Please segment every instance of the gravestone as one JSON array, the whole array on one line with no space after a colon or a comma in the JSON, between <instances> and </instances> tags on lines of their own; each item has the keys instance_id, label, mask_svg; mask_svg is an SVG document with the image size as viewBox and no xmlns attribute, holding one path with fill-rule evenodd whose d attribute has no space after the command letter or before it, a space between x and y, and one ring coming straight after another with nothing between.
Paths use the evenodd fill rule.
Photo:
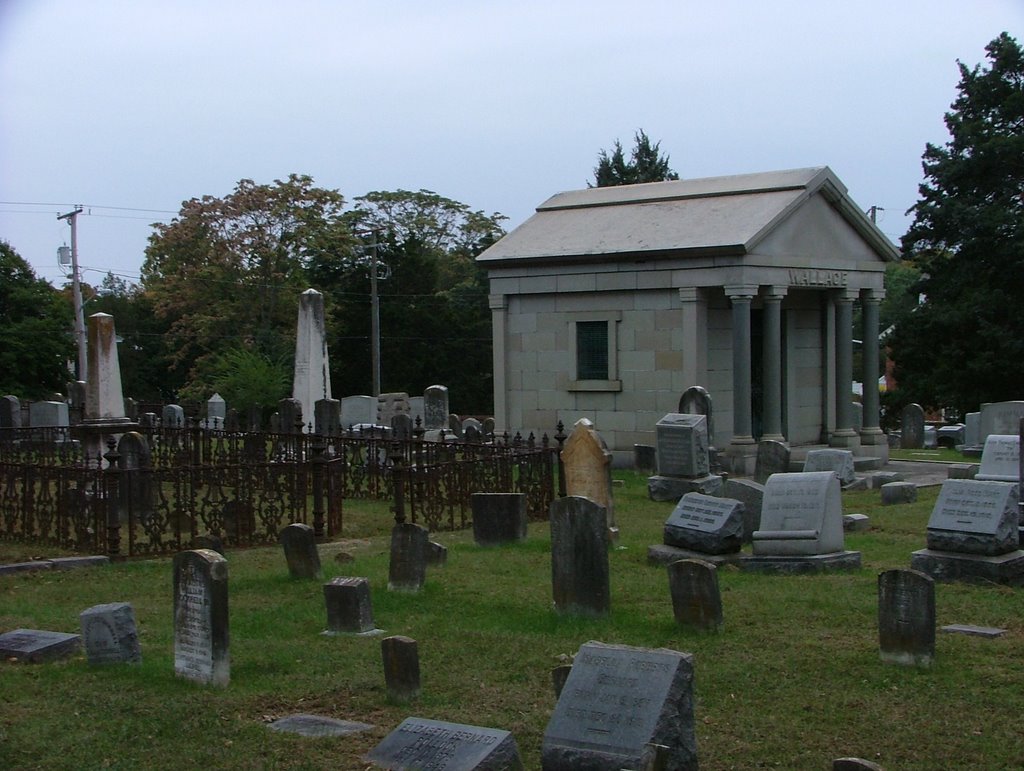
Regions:
<instances>
[{"instance_id":1,"label":"gravestone","mask_svg":"<svg viewBox=\"0 0 1024 771\"><path fill-rule=\"evenodd\" d=\"M19 628L0 635L0 660L5 661L11 659L25 663L41 663L68 658L75 654L81 646L81 636L77 634Z\"/></svg>"},{"instance_id":2,"label":"gravestone","mask_svg":"<svg viewBox=\"0 0 1024 771\"><path fill-rule=\"evenodd\" d=\"M705 631L715 631L720 628L723 622L722 604L716 565L702 560L686 559L673 562L668 565L669 588L675 620L681 627Z\"/></svg>"},{"instance_id":3,"label":"gravestone","mask_svg":"<svg viewBox=\"0 0 1024 771\"><path fill-rule=\"evenodd\" d=\"M882 505L898 505L917 501L917 486L911 482L897 481L884 484L880 487Z\"/></svg>"},{"instance_id":4,"label":"gravestone","mask_svg":"<svg viewBox=\"0 0 1024 771\"><path fill-rule=\"evenodd\" d=\"M372 425L376 423L376 415L377 399L372 396L364 395L346 396L341 401L341 420L343 427L347 429L357 425Z\"/></svg>"},{"instance_id":5,"label":"gravestone","mask_svg":"<svg viewBox=\"0 0 1024 771\"><path fill-rule=\"evenodd\" d=\"M225 549L222 538L218 535L206 533L195 536L193 540L192 545L193 549L208 549L214 551L222 556L225 556Z\"/></svg>"},{"instance_id":6,"label":"gravestone","mask_svg":"<svg viewBox=\"0 0 1024 771\"><path fill-rule=\"evenodd\" d=\"M176 429L185 428L185 421L184 410L180 405L174 404L169 404L162 407L161 420L162 427Z\"/></svg>"},{"instance_id":7,"label":"gravestone","mask_svg":"<svg viewBox=\"0 0 1024 771\"><path fill-rule=\"evenodd\" d=\"M122 524L130 522L148 523L153 515L156 502L152 473L151 452L146 438L138 432L131 431L123 434L117 444L118 458L117 463L121 473L118 478L118 488L120 507L120 520Z\"/></svg>"},{"instance_id":8,"label":"gravestone","mask_svg":"<svg viewBox=\"0 0 1024 771\"><path fill-rule=\"evenodd\" d=\"M125 601L94 606L80 613L81 634L89 664L93 665L113 663L142 663L141 648L137 631L133 606Z\"/></svg>"},{"instance_id":9,"label":"gravestone","mask_svg":"<svg viewBox=\"0 0 1024 771\"><path fill-rule=\"evenodd\" d=\"M418 419L421 428L424 421L424 396L411 396L409 399L409 404L410 410L409 414L412 424L415 425Z\"/></svg>"},{"instance_id":10,"label":"gravestone","mask_svg":"<svg viewBox=\"0 0 1024 771\"><path fill-rule=\"evenodd\" d=\"M462 429L462 436L465 441L474 442L478 442L482 440L483 436L483 427L481 422L474 418L467 418L463 420Z\"/></svg>"},{"instance_id":11,"label":"gravestone","mask_svg":"<svg viewBox=\"0 0 1024 771\"><path fill-rule=\"evenodd\" d=\"M209 550L193 550L176 554L173 561L174 625L174 663L176 675L199 683L226 686L230 679L229 633L228 618L228 562L217 553Z\"/></svg>"},{"instance_id":12,"label":"gravestone","mask_svg":"<svg viewBox=\"0 0 1024 771\"><path fill-rule=\"evenodd\" d=\"M634 469L651 474L656 473L657 469L657 458L656 447L652 445L642 444L634 444Z\"/></svg>"},{"instance_id":13,"label":"gravestone","mask_svg":"<svg viewBox=\"0 0 1024 771\"><path fill-rule=\"evenodd\" d=\"M372 725L355 721L341 720L325 716L299 713L277 719L267 725L268 729L285 733L291 733L310 738L340 737L373 729Z\"/></svg>"},{"instance_id":14,"label":"gravestone","mask_svg":"<svg viewBox=\"0 0 1024 771\"><path fill-rule=\"evenodd\" d=\"M70 425L68 406L65 402L52 401L30 402L29 409L29 423L30 427L49 428L64 428Z\"/></svg>"},{"instance_id":15,"label":"gravestone","mask_svg":"<svg viewBox=\"0 0 1024 771\"><path fill-rule=\"evenodd\" d=\"M817 449L808 451L803 468L803 472L834 471L844 487L856 481L853 452L849 450L835 449Z\"/></svg>"},{"instance_id":16,"label":"gravestone","mask_svg":"<svg viewBox=\"0 0 1024 771\"><path fill-rule=\"evenodd\" d=\"M340 431L342 422L341 401L332 398L317 400L314 405L314 421L315 433L322 436L337 436Z\"/></svg>"},{"instance_id":17,"label":"gravestone","mask_svg":"<svg viewBox=\"0 0 1024 771\"><path fill-rule=\"evenodd\" d=\"M390 701L403 703L418 699L420 692L420 671L417 641L405 636L391 636L382 640L381 649L387 696Z\"/></svg>"},{"instance_id":18,"label":"gravestone","mask_svg":"<svg viewBox=\"0 0 1024 771\"><path fill-rule=\"evenodd\" d=\"M463 435L462 421L461 417L455 414L449 414L448 419L448 428L457 439L461 439Z\"/></svg>"},{"instance_id":19,"label":"gravestone","mask_svg":"<svg viewBox=\"0 0 1024 771\"><path fill-rule=\"evenodd\" d=\"M993 434L1009 435L1018 433L1019 421L1024 415L1024 401L1002 401L1004 402L988 403L982 404L980 410L980 428L978 444L983 445L988 437Z\"/></svg>"},{"instance_id":20,"label":"gravestone","mask_svg":"<svg viewBox=\"0 0 1024 771\"><path fill-rule=\"evenodd\" d=\"M204 427L210 430L224 430L227 414L227 406L225 400L221 397L219 393L214 393L206 403L206 415Z\"/></svg>"},{"instance_id":21,"label":"gravestone","mask_svg":"<svg viewBox=\"0 0 1024 771\"><path fill-rule=\"evenodd\" d=\"M131 397L125 397L124 402L124 412L126 417L131 421L137 421L139 416L137 400Z\"/></svg>"},{"instance_id":22,"label":"gravestone","mask_svg":"<svg viewBox=\"0 0 1024 771\"><path fill-rule=\"evenodd\" d=\"M924 412L919 404L911 403L904 407L901 414L901 449L922 449L924 442L924 431L925 427Z\"/></svg>"},{"instance_id":23,"label":"gravestone","mask_svg":"<svg viewBox=\"0 0 1024 771\"><path fill-rule=\"evenodd\" d=\"M927 534L927 548L913 553L911 567L941 581L960 580L971 582L1016 585L1024 584L1024 552L1019 549L1018 485L1007 482L947 479L943 484L928 523Z\"/></svg>"},{"instance_id":24,"label":"gravestone","mask_svg":"<svg viewBox=\"0 0 1024 771\"><path fill-rule=\"evenodd\" d=\"M125 414L122 387L113 316L103 313L95 313L88 318L88 376L86 392L85 421L108 423L130 423Z\"/></svg>"},{"instance_id":25,"label":"gravestone","mask_svg":"<svg viewBox=\"0 0 1024 771\"><path fill-rule=\"evenodd\" d=\"M478 546L492 546L521 541L527 537L527 516L526 495L522 493L472 493L471 500L473 533L474 541Z\"/></svg>"},{"instance_id":26,"label":"gravestone","mask_svg":"<svg viewBox=\"0 0 1024 771\"><path fill-rule=\"evenodd\" d=\"M707 390L700 386L691 386L681 395L678 407L678 413L692 415L703 415L706 419L708 446L714 445L714 435L713 408L712 399Z\"/></svg>"},{"instance_id":27,"label":"gravestone","mask_svg":"<svg viewBox=\"0 0 1024 771\"><path fill-rule=\"evenodd\" d=\"M790 448L784 443L773 440L761 440L758 445L755 468L755 481L763 485L772 474L779 473L790 473Z\"/></svg>"},{"instance_id":28,"label":"gravestone","mask_svg":"<svg viewBox=\"0 0 1024 771\"><path fill-rule=\"evenodd\" d=\"M417 592L421 589L425 580L429 533L427 529L412 523L397 523L392 530L390 548L389 579L388 588L392 590Z\"/></svg>"},{"instance_id":29,"label":"gravestone","mask_svg":"<svg viewBox=\"0 0 1024 771\"><path fill-rule=\"evenodd\" d=\"M22 422L21 406L20 401L15 395L6 395L0 398L0 429L21 428Z\"/></svg>"},{"instance_id":30,"label":"gravestone","mask_svg":"<svg viewBox=\"0 0 1024 771\"><path fill-rule=\"evenodd\" d=\"M656 423L656 449L658 474L666 476L701 477L709 473L707 420L705 416L693 414L668 414Z\"/></svg>"},{"instance_id":31,"label":"gravestone","mask_svg":"<svg viewBox=\"0 0 1024 771\"><path fill-rule=\"evenodd\" d=\"M409 414L410 408L408 401L408 394L403 392L381 393L377 398L376 425L390 426L395 415L402 414Z\"/></svg>"},{"instance_id":32,"label":"gravestone","mask_svg":"<svg viewBox=\"0 0 1024 771\"><path fill-rule=\"evenodd\" d=\"M235 433L239 432L241 429L241 416L239 410L233 407L227 409L226 417L223 428L227 431Z\"/></svg>"},{"instance_id":33,"label":"gravestone","mask_svg":"<svg viewBox=\"0 0 1024 771\"><path fill-rule=\"evenodd\" d=\"M311 526L301 523L291 523L280 531L279 539L283 548L290 576L295 579L309 579L318 578L321 573L321 564L316 542L314 530Z\"/></svg>"},{"instance_id":34,"label":"gravestone","mask_svg":"<svg viewBox=\"0 0 1024 771\"><path fill-rule=\"evenodd\" d=\"M79 380L77 381L71 381L67 383L69 410L72 423L75 424L80 423L84 418L85 412L86 390L86 382Z\"/></svg>"},{"instance_id":35,"label":"gravestone","mask_svg":"<svg viewBox=\"0 0 1024 771\"><path fill-rule=\"evenodd\" d=\"M391 438L397 440L407 441L413 439L413 422L409 413L397 413L390 420Z\"/></svg>"},{"instance_id":36,"label":"gravestone","mask_svg":"<svg viewBox=\"0 0 1024 771\"><path fill-rule=\"evenodd\" d=\"M737 500L709 496L698 493L687 493L680 500L664 525L664 544L705 554L718 555L738 552L742 546L744 525L743 504Z\"/></svg>"},{"instance_id":37,"label":"gravestone","mask_svg":"<svg viewBox=\"0 0 1024 771\"><path fill-rule=\"evenodd\" d=\"M647 769L652 767L655 745L662 746L664 768L680 771L695 771L698 767L694 720L693 679L693 655L665 649L649 649L591 641L581 646L544 734L541 760L544 771Z\"/></svg>"},{"instance_id":38,"label":"gravestone","mask_svg":"<svg viewBox=\"0 0 1024 771\"><path fill-rule=\"evenodd\" d=\"M141 414L139 419L140 427L150 429L156 428L158 425L158 415L153 412L147 412Z\"/></svg>"},{"instance_id":39,"label":"gravestone","mask_svg":"<svg viewBox=\"0 0 1024 771\"><path fill-rule=\"evenodd\" d=\"M327 617L327 629L323 634L332 635L346 633L363 634L376 631L373 619L369 580L363 577L337 577L323 585Z\"/></svg>"},{"instance_id":40,"label":"gravestone","mask_svg":"<svg viewBox=\"0 0 1024 771\"><path fill-rule=\"evenodd\" d=\"M931 665L935 652L936 607L934 582L932 578L918 571L897 569L883 572L878 576L878 620L880 655L882 661L907 666L927 667Z\"/></svg>"},{"instance_id":41,"label":"gravestone","mask_svg":"<svg viewBox=\"0 0 1024 771\"><path fill-rule=\"evenodd\" d=\"M841 569L860 568L860 552L845 551L842 508L839 480L833 471L774 474L766 482L760 529L753 534L753 555L740 559L741 569L765 572L796 573Z\"/></svg>"},{"instance_id":42,"label":"gravestone","mask_svg":"<svg viewBox=\"0 0 1024 771\"><path fill-rule=\"evenodd\" d=\"M292 397L300 402L302 411L307 421L314 418L316 401L332 398L328 350L327 346L323 295L317 290L310 288L300 294L298 308L293 376Z\"/></svg>"},{"instance_id":43,"label":"gravestone","mask_svg":"<svg viewBox=\"0 0 1024 771\"><path fill-rule=\"evenodd\" d=\"M1008 435L992 434L987 437L982 455L980 468L974 479L985 481L1020 482L1020 439L1019 434Z\"/></svg>"},{"instance_id":44,"label":"gravestone","mask_svg":"<svg viewBox=\"0 0 1024 771\"><path fill-rule=\"evenodd\" d=\"M561 452L566 482L566 495L584 497L592 501L603 509L607 518L607 527L613 540L617 535L618 530L615 524L611 477L611 466L612 454L590 420L581 417L576 423Z\"/></svg>"},{"instance_id":45,"label":"gravestone","mask_svg":"<svg viewBox=\"0 0 1024 771\"><path fill-rule=\"evenodd\" d=\"M366 759L383 768L416 771L433 768L439 771L517 771L523 768L514 737L509 731L414 717L409 717L366 755Z\"/></svg>"},{"instance_id":46,"label":"gravestone","mask_svg":"<svg viewBox=\"0 0 1024 771\"><path fill-rule=\"evenodd\" d=\"M588 498L570 495L553 501L550 507L552 580L555 610L561 613L594 616L606 616L610 609L610 588L608 550L609 537L605 509Z\"/></svg>"},{"instance_id":47,"label":"gravestone","mask_svg":"<svg viewBox=\"0 0 1024 771\"><path fill-rule=\"evenodd\" d=\"M279 423L279 432L285 434L291 434L302 433L306 427L304 422L305 418L302 401L294 398L286 398L279 401L277 411Z\"/></svg>"},{"instance_id":48,"label":"gravestone","mask_svg":"<svg viewBox=\"0 0 1024 771\"><path fill-rule=\"evenodd\" d=\"M964 447L976 447L981 446L981 431L980 412L970 412L965 414L964 443Z\"/></svg>"},{"instance_id":49,"label":"gravestone","mask_svg":"<svg viewBox=\"0 0 1024 771\"><path fill-rule=\"evenodd\" d=\"M764 485L748 479L730 478L725 481L724 492L724 497L740 501L743 505L743 543L748 544L752 542L754 532L759 528L764 495Z\"/></svg>"},{"instance_id":50,"label":"gravestone","mask_svg":"<svg viewBox=\"0 0 1024 771\"><path fill-rule=\"evenodd\" d=\"M447 547L437 542L432 541L428 541L426 549L426 562L428 566L443 566L447 563L448 553Z\"/></svg>"}]
</instances>

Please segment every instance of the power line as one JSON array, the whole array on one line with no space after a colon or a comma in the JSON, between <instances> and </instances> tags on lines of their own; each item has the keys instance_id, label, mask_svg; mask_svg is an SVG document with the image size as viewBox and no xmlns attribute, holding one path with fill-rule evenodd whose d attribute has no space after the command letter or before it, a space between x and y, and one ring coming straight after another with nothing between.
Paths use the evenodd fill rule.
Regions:
<instances>
[{"instance_id":1,"label":"power line","mask_svg":"<svg viewBox=\"0 0 1024 771\"><path fill-rule=\"evenodd\" d=\"M54 202L30 202L8 201L0 201L0 205L31 206L54 206L64 208L71 206L80 206L84 208L92 208L124 211L145 212L171 214L178 214L178 211L153 209L132 207L114 206L93 204L78 204Z\"/></svg>"}]
</instances>

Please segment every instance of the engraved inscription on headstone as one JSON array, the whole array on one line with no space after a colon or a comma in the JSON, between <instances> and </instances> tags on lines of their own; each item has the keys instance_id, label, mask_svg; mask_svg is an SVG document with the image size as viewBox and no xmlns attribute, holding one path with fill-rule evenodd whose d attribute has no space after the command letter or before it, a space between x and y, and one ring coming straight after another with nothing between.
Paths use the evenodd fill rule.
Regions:
<instances>
[{"instance_id":1,"label":"engraved inscription on headstone","mask_svg":"<svg viewBox=\"0 0 1024 771\"><path fill-rule=\"evenodd\" d=\"M774 474L766 482L760 529L754 533L753 550L755 555L814 555L842 552L844 545L841 496L838 479L833 471Z\"/></svg>"},{"instance_id":2,"label":"engraved inscription on headstone","mask_svg":"<svg viewBox=\"0 0 1024 771\"><path fill-rule=\"evenodd\" d=\"M0 634L0 660L14 659L21 662L38 663L67 658L74 654L82 644L80 635L41 630L35 630L21 628Z\"/></svg>"},{"instance_id":3,"label":"engraved inscription on headstone","mask_svg":"<svg viewBox=\"0 0 1024 771\"><path fill-rule=\"evenodd\" d=\"M928 549L987 555L1005 554L1018 548L1019 542L1018 486L1007 482L947 479L943 485L928 523Z\"/></svg>"},{"instance_id":4,"label":"engraved inscription on headstone","mask_svg":"<svg viewBox=\"0 0 1024 771\"><path fill-rule=\"evenodd\" d=\"M366 759L384 768L393 769L452 771L516 771L522 768L515 739L509 731L414 717L408 717L376 747L367 754Z\"/></svg>"},{"instance_id":5,"label":"engraved inscription on headstone","mask_svg":"<svg viewBox=\"0 0 1024 771\"><path fill-rule=\"evenodd\" d=\"M1020 464L1020 439L1018 434L1008 435L993 434L986 439L982 455L980 468L974 479L989 481L1019 482Z\"/></svg>"},{"instance_id":6,"label":"engraved inscription on headstone","mask_svg":"<svg viewBox=\"0 0 1024 771\"><path fill-rule=\"evenodd\" d=\"M125 602L95 605L80 614L80 622L87 658L90 664L125 663L141 663L141 649L136 627L134 611L131 605Z\"/></svg>"},{"instance_id":7,"label":"engraved inscription on headstone","mask_svg":"<svg viewBox=\"0 0 1024 771\"><path fill-rule=\"evenodd\" d=\"M660 475L693 477L704 476L709 473L707 418L702 415L689 415L670 413L656 423L656 446L658 470Z\"/></svg>"},{"instance_id":8,"label":"engraved inscription on headstone","mask_svg":"<svg viewBox=\"0 0 1024 771\"><path fill-rule=\"evenodd\" d=\"M199 683L226 686L230 678L228 622L228 572L227 561L217 553L209 550L194 550L178 553L174 558L174 647L175 673L179 676Z\"/></svg>"},{"instance_id":9,"label":"engraved inscription on headstone","mask_svg":"<svg viewBox=\"0 0 1024 771\"><path fill-rule=\"evenodd\" d=\"M682 497L664 525L664 544L710 554L725 554L739 551L743 542L744 523L742 502L732 499L715 497L696 493L687 493Z\"/></svg>"},{"instance_id":10,"label":"engraved inscription on headstone","mask_svg":"<svg viewBox=\"0 0 1024 771\"><path fill-rule=\"evenodd\" d=\"M934 582L929 576L914 570L888 570L878 576L878 622L881 660L886 662L909 666L927 667L931 665L935 651L935 597Z\"/></svg>"}]
</instances>

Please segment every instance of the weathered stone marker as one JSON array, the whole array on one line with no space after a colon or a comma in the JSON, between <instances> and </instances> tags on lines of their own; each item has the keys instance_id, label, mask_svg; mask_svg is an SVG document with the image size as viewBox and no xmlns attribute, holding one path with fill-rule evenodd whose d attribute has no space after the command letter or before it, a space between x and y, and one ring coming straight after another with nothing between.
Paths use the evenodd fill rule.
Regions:
<instances>
[{"instance_id":1,"label":"weathered stone marker","mask_svg":"<svg viewBox=\"0 0 1024 771\"><path fill-rule=\"evenodd\" d=\"M509 731L414 717L408 717L379 744L366 755L366 760L386 769L416 771L433 768L439 771L517 771L523 768L514 737Z\"/></svg>"},{"instance_id":2,"label":"weathered stone marker","mask_svg":"<svg viewBox=\"0 0 1024 771\"><path fill-rule=\"evenodd\" d=\"M664 543L697 552L709 554L724 554L738 552L742 546L744 529L744 513L743 504L737 500L704 495L699 493L687 493L680 500L664 525Z\"/></svg>"},{"instance_id":3,"label":"weathered stone marker","mask_svg":"<svg viewBox=\"0 0 1024 771\"><path fill-rule=\"evenodd\" d=\"M900 443L902 449L919 449L923 448L925 427L924 411L919 404L914 403L904 406L901 415L901 436Z\"/></svg>"},{"instance_id":4,"label":"weathered stone marker","mask_svg":"<svg viewBox=\"0 0 1024 771\"><path fill-rule=\"evenodd\" d=\"M775 440L763 440L758 443L758 447L755 465L755 482L763 485L772 474L779 473L789 473L791 449L783 443Z\"/></svg>"},{"instance_id":5,"label":"weathered stone marker","mask_svg":"<svg viewBox=\"0 0 1024 771\"><path fill-rule=\"evenodd\" d=\"M808 451L803 468L803 472L834 471L840 480L841 485L847 486L856 480L853 452L849 450L835 449L818 449Z\"/></svg>"},{"instance_id":6,"label":"weathered stone marker","mask_svg":"<svg viewBox=\"0 0 1024 771\"><path fill-rule=\"evenodd\" d=\"M611 453L595 428L592 422L585 418L581 418L576 423L561 452L566 481L566 495L585 497L602 507L606 515L608 530L613 541L617 535L618 530L615 524L611 477Z\"/></svg>"},{"instance_id":7,"label":"weathered stone marker","mask_svg":"<svg viewBox=\"0 0 1024 771\"><path fill-rule=\"evenodd\" d=\"M420 695L420 671L417 641L405 636L392 636L381 640L381 649L387 695L389 700L402 703L414 700Z\"/></svg>"},{"instance_id":8,"label":"weathered stone marker","mask_svg":"<svg viewBox=\"0 0 1024 771\"><path fill-rule=\"evenodd\" d=\"M292 578L301 579L309 579L318 578L321 573L321 564L314 533L314 529L310 526L302 523L292 523L281 530L279 538L282 544L289 571Z\"/></svg>"},{"instance_id":9,"label":"weathered stone marker","mask_svg":"<svg viewBox=\"0 0 1024 771\"><path fill-rule=\"evenodd\" d=\"M424 391L424 429L431 430L445 428L447 424L449 412L449 398L448 387L441 385L431 385Z\"/></svg>"},{"instance_id":10,"label":"weathered stone marker","mask_svg":"<svg viewBox=\"0 0 1024 771\"><path fill-rule=\"evenodd\" d=\"M542 746L542 768L546 771L645 769L651 767L656 751L652 745L661 745L664 767L684 771L698 769L693 708L693 655L665 649L646 649L591 641L581 646L557 704L545 730Z\"/></svg>"},{"instance_id":11,"label":"weathered stone marker","mask_svg":"<svg viewBox=\"0 0 1024 771\"><path fill-rule=\"evenodd\" d=\"M323 586L327 616L327 630L323 633L327 635L349 633L361 634L376 631L373 620L369 581L363 577L336 577Z\"/></svg>"},{"instance_id":12,"label":"weathered stone marker","mask_svg":"<svg viewBox=\"0 0 1024 771\"><path fill-rule=\"evenodd\" d=\"M141 649L132 605L126 602L99 604L80 613L81 634L89 664L93 665L113 663L125 663L136 664L142 661Z\"/></svg>"},{"instance_id":13,"label":"weathered stone marker","mask_svg":"<svg viewBox=\"0 0 1024 771\"><path fill-rule=\"evenodd\" d=\"M610 589L607 522L604 508L586 497L568 496L554 500L550 507L552 554L552 577L554 604L557 612L593 616L606 615L610 609Z\"/></svg>"},{"instance_id":14,"label":"weathered stone marker","mask_svg":"<svg viewBox=\"0 0 1024 771\"><path fill-rule=\"evenodd\" d=\"M174 654L176 675L199 683L226 686L230 679L228 607L228 562L217 553L209 550L194 550L178 553L173 559L174 623Z\"/></svg>"},{"instance_id":15,"label":"weathered stone marker","mask_svg":"<svg viewBox=\"0 0 1024 771\"><path fill-rule=\"evenodd\" d=\"M517 542L525 539L527 535L527 518L526 495L522 493L472 493L471 498L473 533L475 543L480 546L491 546Z\"/></svg>"},{"instance_id":16,"label":"weathered stone marker","mask_svg":"<svg viewBox=\"0 0 1024 771\"><path fill-rule=\"evenodd\" d=\"M912 570L888 570L878 576L878 618L880 653L882 661L906 666L929 667L933 661L935 650L935 629L936 625L934 581L925 574Z\"/></svg>"},{"instance_id":17,"label":"weathered stone marker","mask_svg":"<svg viewBox=\"0 0 1024 771\"><path fill-rule=\"evenodd\" d=\"M425 581L429 536L428 530L416 524L403 522L395 525L392 530L390 549L389 580L388 588L392 590L416 592L421 589Z\"/></svg>"},{"instance_id":18,"label":"weathered stone marker","mask_svg":"<svg viewBox=\"0 0 1024 771\"><path fill-rule=\"evenodd\" d=\"M34 630L21 628L0 634L0 660L14 659L26 663L41 663L71 657L81 646L81 635L41 630Z\"/></svg>"},{"instance_id":19,"label":"weathered stone marker","mask_svg":"<svg viewBox=\"0 0 1024 771\"><path fill-rule=\"evenodd\" d=\"M991 434L985 441L980 467L974 479L985 481L998 481L1020 483L1020 436L1016 435Z\"/></svg>"},{"instance_id":20,"label":"weathered stone marker","mask_svg":"<svg viewBox=\"0 0 1024 771\"><path fill-rule=\"evenodd\" d=\"M675 620L682 627L700 630L716 631L722 626L723 620L722 604L716 565L699 560L679 560L668 565L669 586Z\"/></svg>"}]
</instances>

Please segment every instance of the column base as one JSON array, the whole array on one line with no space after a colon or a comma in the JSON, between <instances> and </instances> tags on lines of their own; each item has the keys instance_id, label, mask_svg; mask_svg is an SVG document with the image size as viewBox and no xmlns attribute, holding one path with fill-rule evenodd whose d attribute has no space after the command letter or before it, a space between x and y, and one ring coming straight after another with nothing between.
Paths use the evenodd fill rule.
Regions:
<instances>
[{"instance_id":1,"label":"column base","mask_svg":"<svg viewBox=\"0 0 1024 771\"><path fill-rule=\"evenodd\" d=\"M780 433L776 434L765 434L761 436L760 441L776 441L784 444L787 443L786 437Z\"/></svg>"},{"instance_id":2,"label":"column base","mask_svg":"<svg viewBox=\"0 0 1024 771\"><path fill-rule=\"evenodd\" d=\"M860 435L854 429L837 429L829 438L829 446L839 448L855 451L861 447Z\"/></svg>"},{"instance_id":3,"label":"column base","mask_svg":"<svg viewBox=\"0 0 1024 771\"><path fill-rule=\"evenodd\" d=\"M864 454L868 454L881 459L883 463L888 462L889 456L889 447L887 435L878 427L864 428L860 433L860 441L862 450L864 450Z\"/></svg>"}]
</instances>

